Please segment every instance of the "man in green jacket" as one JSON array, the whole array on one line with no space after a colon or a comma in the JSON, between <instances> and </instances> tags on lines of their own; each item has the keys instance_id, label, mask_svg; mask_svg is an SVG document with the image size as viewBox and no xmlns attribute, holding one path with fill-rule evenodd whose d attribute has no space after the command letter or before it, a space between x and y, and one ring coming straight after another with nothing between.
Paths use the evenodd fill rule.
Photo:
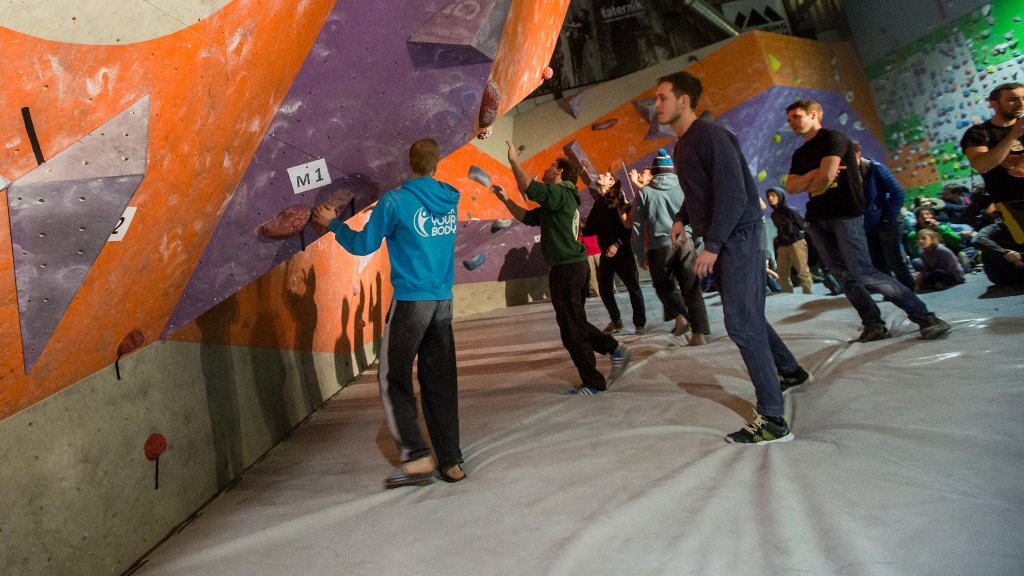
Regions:
<instances>
[{"instance_id":1,"label":"man in green jacket","mask_svg":"<svg viewBox=\"0 0 1024 576\"><path fill-rule=\"evenodd\" d=\"M517 149L508 141L508 159L519 190L526 198L540 204L538 208L528 210L514 202L500 186L495 185L490 188L516 219L530 226L539 226L541 230L541 251L549 267L549 290L562 342L576 366L582 381L581 386L570 391L570 395L593 395L606 391L608 384L615 380L626 368L630 359L630 351L613 337L589 323L584 306L589 276L589 270L584 245L579 241L581 197L577 188L578 168L566 158L560 157L545 171L540 181L530 179L519 164ZM612 356L612 370L607 379L596 368L595 352Z\"/></svg>"}]
</instances>

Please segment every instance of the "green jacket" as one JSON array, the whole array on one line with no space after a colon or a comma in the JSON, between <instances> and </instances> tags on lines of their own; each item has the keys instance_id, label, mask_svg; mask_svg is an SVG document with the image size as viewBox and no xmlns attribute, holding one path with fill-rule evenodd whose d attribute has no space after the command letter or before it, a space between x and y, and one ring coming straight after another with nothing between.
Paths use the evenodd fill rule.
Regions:
<instances>
[{"instance_id":1,"label":"green jacket","mask_svg":"<svg viewBox=\"0 0 1024 576\"><path fill-rule=\"evenodd\" d=\"M579 239L580 225L579 207L582 201L574 183L564 182L556 184L545 184L535 180L529 186L525 192L527 198L540 204L539 208L527 211L523 220L524 224L541 227L541 248L545 261L551 266L586 261L586 251Z\"/></svg>"}]
</instances>

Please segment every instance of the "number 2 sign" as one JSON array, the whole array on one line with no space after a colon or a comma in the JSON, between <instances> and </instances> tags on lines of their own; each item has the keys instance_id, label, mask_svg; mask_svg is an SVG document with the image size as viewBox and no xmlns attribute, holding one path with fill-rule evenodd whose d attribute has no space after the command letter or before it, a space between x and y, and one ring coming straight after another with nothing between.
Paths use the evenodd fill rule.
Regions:
<instances>
[{"instance_id":1,"label":"number 2 sign","mask_svg":"<svg viewBox=\"0 0 1024 576\"><path fill-rule=\"evenodd\" d=\"M129 206L117 222L111 235L108 239L108 242L122 241L134 217L137 207Z\"/></svg>"}]
</instances>

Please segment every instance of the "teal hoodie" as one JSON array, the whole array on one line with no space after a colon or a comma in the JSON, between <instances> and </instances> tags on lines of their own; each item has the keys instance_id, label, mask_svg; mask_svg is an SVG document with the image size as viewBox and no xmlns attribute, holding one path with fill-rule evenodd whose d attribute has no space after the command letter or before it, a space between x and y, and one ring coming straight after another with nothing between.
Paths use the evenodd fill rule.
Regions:
<instances>
[{"instance_id":1,"label":"teal hoodie","mask_svg":"<svg viewBox=\"0 0 1024 576\"><path fill-rule=\"evenodd\" d=\"M452 186L429 177L420 177L406 181L398 188L385 193L378 201L362 231L357 232L337 219L331 221L329 228L339 244L352 254L366 255L378 250L383 239L387 238L395 300L451 300L454 271L454 245L458 220L459 191Z\"/></svg>"}]
</instances>

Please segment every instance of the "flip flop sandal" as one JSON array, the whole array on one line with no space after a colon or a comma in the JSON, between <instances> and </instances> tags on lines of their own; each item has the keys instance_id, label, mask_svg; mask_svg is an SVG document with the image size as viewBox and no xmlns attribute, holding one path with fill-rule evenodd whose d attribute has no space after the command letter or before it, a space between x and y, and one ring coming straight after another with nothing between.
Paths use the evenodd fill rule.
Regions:
<instances>
[{"instance_id":1,"label":"flip flop sandal","mask_svg":"<svg viewBox=\"0 0 1024 576\"><path fill-rule=\"evenodd\" d=\"M407 473L401 468L397 468L392 474L385 478L384 483L385 489L391 489L406 486L420 486L432 484L435 472L433 471L422 473Z\"/></svg>"},{"instance_id":2,"label":"flip flop sandal","mask_svg":"<svg viewBox=\"0 0 1024 576\"><path fill-rule=\"evenodd\" d=\"M466 479L467 476L464 470L462 477L456 478L447 474L443 471L439 470L438 469L436 477L441 480L447 483L454 483L459 482ZM449 468L450 471L455 466Z\"/></svg>"}]
</instances>

